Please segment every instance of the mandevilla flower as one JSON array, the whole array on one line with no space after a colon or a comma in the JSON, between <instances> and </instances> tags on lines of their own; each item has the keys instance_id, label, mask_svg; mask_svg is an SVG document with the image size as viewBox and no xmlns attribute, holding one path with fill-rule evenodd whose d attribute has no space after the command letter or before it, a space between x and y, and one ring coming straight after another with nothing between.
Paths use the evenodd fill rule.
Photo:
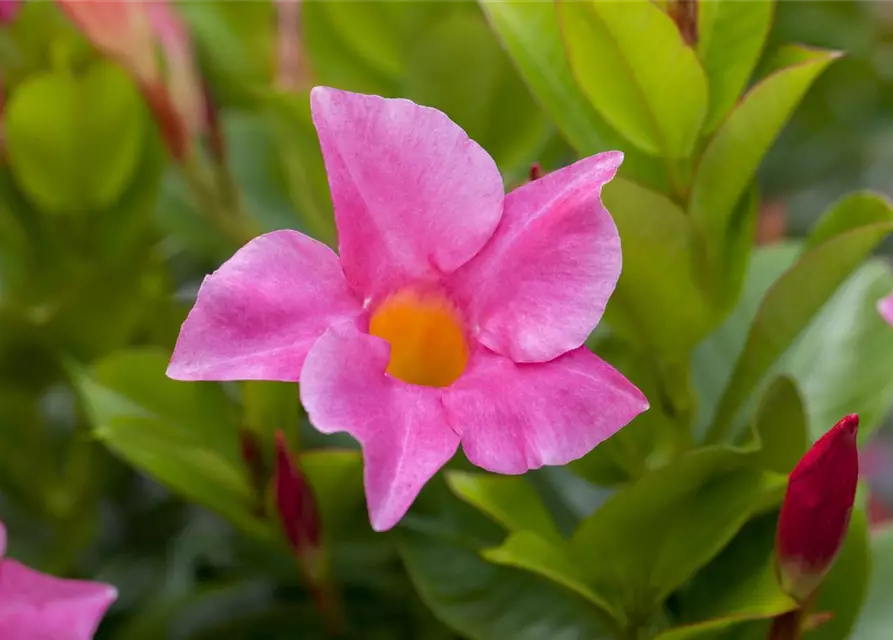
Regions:
<instances>
[{"instance_id":1,"label":"mandevilla flower","mask_svg":"<svg viewBox=\"0 0 893 640\"><path fill-rule=\"evenodd\" d=\"M12 22L18 14L21 7L21 0L0 0L0 25Z\"/></svg>"},{"instance_id":2,"label":"mandevilla flower","mask_svg":"<svg viewBox=\"0 0 893 640\"><path fill-rule=\"evenodd\" d=\"M6 535L5 527L0 522L0 639L9 640L63 639L68 640L85 640L92 638L102 617L117 596L114 587L100 583L56 578L33 570L12 559L4 558Z\"/></svg>"},{"instance_id":3,"label":"mandevilla flower","mask_svg":"<svg viewBox=\"0 0 893 640\"><path fill-rule=\"evenodd\" d=\"M318 87L311 91L311 110L326 165L339 236L339 253L296 231L275 231L252 240L204 282L182 328L167 374L177 380L300 380L300 397L315 427L326 434L346 430L363 445L366 496L373 528L384 531L399 522L425 483L453 456L461 442L470 462L496 473L517 474L545 465L560 465L582 456L649 407L638 388L582 345L601 317L621 271L621 246L615 225L599 199L602 186L613 178L623 158L620 152L602 153L548 174L505 195L496 163L442 112L412 103Z\"/></svg>"},{"instance_id":4,"label":"mandevilla flower","mask_svg":"<svg viewBox=\"0 0 893 640\"><path fill-rule=\"evenodd\" d=\"M893 326L893 292L888 296L878 301L877 307L879 312L885 321Z\"/></svg>"},{"instance_id":5,"label":"mandevilla flower","mask_svg":"<svg viewBox=\"0 0 893 640\"><path fill-rule=\"evenodd\" d=\"M815 591L830 568L840 549L847 531L857 488L859 467L857 445L858 415L851 415L844 418L814 444L792 471L779 518L776 541L776 547L782 587L795 599L802 603Z\"/></svg>"}]
</instances>

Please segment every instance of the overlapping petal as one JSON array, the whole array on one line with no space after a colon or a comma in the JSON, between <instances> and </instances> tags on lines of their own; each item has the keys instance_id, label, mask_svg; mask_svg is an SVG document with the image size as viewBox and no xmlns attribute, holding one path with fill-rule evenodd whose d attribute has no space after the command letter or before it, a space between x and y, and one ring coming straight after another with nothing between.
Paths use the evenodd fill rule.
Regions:
<instances>
[{"instance_id":1,"label":"overlapping petal","mask_svg":"<svg viewBox=\"0 0 893 640\"><path fill-rule=\"evenodd\" d=\"M880 300L877 306L879 312L884 320L893 326L893 292L888 296Z\"/></svg>"},{"instance_id":2,"label":"overlapping petal","mask_svg":"<svg viewBox=\"0 0 893 640\"><path fill-rule=\"evenodd\" d=\"M584 159L516 189L506 196L503 218L496 232L482 252L457 273L452 283L473 323L478 327L480 341L492 350L519 362L544 362L580 346L598 323L621 272L621 246L616 226L600 200L601 188L614 177L623 157L620 152L608 152Z\"/></svg>"},{"instance_id":3,"label":"overlapping petal","mask_svg":"<svg viewBox=\"0 0 893 640\"><path fill-rule=\"evenodd\" d=\"M499 171L490 156L443 113L402 99L396 100L317 87L311 91L312 117L319 137L331 191L339 237L339 251L347 280L367 297L385 293L410 281L434 281L458 268L474 256L489 239L501 218L504 192Z\"/></svg>"},{"instance_id":4,"label":"overlapping petal","mask_svg":"<svg viewBox=\"0 0 893 640\"><path fill-rule=\"evenodd\" d=\"M482 349L476 353L469 369L457 382L443 392L443 400L449 423L460 435L464 452L472 463L492 472L518 474L547 465L563 465L584 455L649 407L644 395L618 371L583 347L572 351L546 364L517 364L504 356Z\"/></svg>"},{"instance_id":5,"label":"overlapping petal","mask_svg":"<svg viewBox=\"0 0 893 640\"><path fill-rule=\"evenodd\" d=\"M0 638L7 640L31 640L44 639L88 640L92 638L102 617L117 595L116 590L108 585L85 581L60 579L33 570L11 559L1 558L5 550L6 532L0 523Z\"/></svg>"},{"instance_id":6,"label":"overlapping petal","mask_svg":"<svg viewBox=\"0 0 893 640\"><path fill-rule=\"evenodd\" d=\"M361 443L364 457L364 481L368 507L373 528L381 532L394 526L406 512L423 486L457 451L459 438L447 424L439 389L405 384L385 375L390 347L382 340L360 332L349 323L330 329L317 343L306 358L302 374L301 399L314 426L324 433L347 431Z\"/></svg>"},{"instance_id":7,"label":"overlapping petal","mask_svg":"<svg viewBox=\"0 0 893 640\"><path fill-rule=\"evenodd\" d=\"M347 284L337 257L327 246L297 232L284 230L266 234L252 240L214 273L206 278L200 289L195 305L184 323L168 369L168 376L181 380L268 380L297 381L307 353L319 337L331 326L361 313L361 304Z\"/></svg>"}]
</instances>

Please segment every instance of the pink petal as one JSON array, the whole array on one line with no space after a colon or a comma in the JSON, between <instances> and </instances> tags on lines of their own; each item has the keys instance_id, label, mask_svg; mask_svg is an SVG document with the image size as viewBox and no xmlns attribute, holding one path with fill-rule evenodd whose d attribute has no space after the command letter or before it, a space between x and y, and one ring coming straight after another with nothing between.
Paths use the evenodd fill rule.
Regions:
<instances>
[{"instance_id":1,"label":"pink petal","mask_svg":"<svg viewBox=\"0 0 893 640\"><path fill-rule=\"evenodd\" d=\"M396 100L341 91L325 87L315 87L311 93L312 116L320 141L331 190L339 236L339 251L348 281L367 297L384 293L408 281L434 281L470 260L490 238L501 217L504 194L499 171L490 156L443 113L402 99Z\"/></svg>"},{"instance_id":2,"label":"pink petal","mask_svg":"<svg viewBox=\"0 0 893 640\"><path fill-rule=\"evenodd\" d=\"M1 561L5 553L7 541L6 529L2 522L0 522L0 559Z\"/></svg>"},{"instance_id":3,"label":"pink petal","mask_svg":"<svg viewBox=\"0 0 893 640\"><path fill-rule=\"evenodd\" d=\"M87 640L93 637L101 619L117 596L116 590L109 585L84 581L59 579L33 570L11 559L0 561L0 638L7 640Z\"/></svg>"},{"instance_id":4,"label":"pink petal","mask_svg":"<svg viewBox=\"0 0 893 640\"><path fill-rule=\"evenodd\" d=\"M621 272L621 248L618 232L600 197L602 187L613 178L623 158L620 152L608 152L584 159L518 188L506 196L503 219L492 239L478 256L456 274L453 284L474 324L479 328L479 340L489 348L518 362L544 362L581 345L598 323Z\"/></svg>"},{"instance_id":5,"label":"pink petal","mask_svg":"<svg viewBox=\"0 0 893 640\"><path fill-rule=\"evenodd\" d=\"M172 378L180 380L268 380L297 381L306 353L330 325L361 314L361 306L347 285L337 257L327 246L297 232L285 230L263 235L249 242L202 284L196 303L183 325L167 373Z\"/></svg>"},{"instance_id":6,"label":"pink petal","mask_svg":"<svg viewBox=\"0 0 893 640\"><path fill-rule=\"evenodd\" d=\"M563 465L584 455L648 408L648 401L638 389L618 372L584 347L572 351L544 364L517 364L507 358L483 349L477 351L469 368L463 376L443 393L443 399L449 423L459 433L466 456L475 465L496 473L518 474L547 465Z\"/></svg>"},{"instance_id":7,"label":"pink petal","mask_svg":"<svg viewBox=\"0 0 893 640\"><path fill-rule=\"evenodd\" d=\"M885 321L893 326L893 292L890 295L884 298L879 301L877 307L880 314Z\"/></svg>"},{"instance_id":8,"label":"pink petal","mask_svg":"<svg viewBox=\"0 0 893 640\"><path fill-rule=\"evenodd\" d=\"M301 398L312 424L323 433L347 431L361 443L364 455L364 481L368 507L373 528L378 531L390 529L402 518L424 485L455 453L459 439L446 423L439 389L410 385L385 375L390 348L384 340L358 332L347 324L328 331L316 344L307 357L302 373Z\"/></svg>"}]
</instances>

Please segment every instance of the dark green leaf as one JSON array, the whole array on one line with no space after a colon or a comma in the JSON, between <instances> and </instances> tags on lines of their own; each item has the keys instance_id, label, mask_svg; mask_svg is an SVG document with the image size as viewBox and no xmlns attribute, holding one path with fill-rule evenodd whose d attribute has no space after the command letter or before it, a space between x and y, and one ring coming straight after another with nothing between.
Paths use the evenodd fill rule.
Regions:
<instances>
[{"instance_id":1,"label":"dark green leaf","mask_svg":"<svg viewBox=\"0 0 893 640\"><path fill-rule=\"evenodd\" d=\"M755 455L756 463L766 469L788 475L806 451L808 444L808 428L804 404L793 379L785 375L774 380L767 388L760 399L759 406L754 417L754 430L760 441L760 449Z\"/></svg>"}]
</instances>

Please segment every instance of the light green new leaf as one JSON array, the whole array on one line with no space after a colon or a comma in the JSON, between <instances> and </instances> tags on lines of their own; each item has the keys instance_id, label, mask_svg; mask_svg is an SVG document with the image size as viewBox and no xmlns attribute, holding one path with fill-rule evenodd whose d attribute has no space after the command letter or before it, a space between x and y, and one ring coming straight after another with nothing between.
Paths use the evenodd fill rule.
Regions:
<instances>
[{"instance_id":1,"label":"light green new leaf","mask_svg":"<svg viewBox=\"0 0 893 640\"><path fill-rule=\"evenodd\" d=\"M693 452L621 489L591 516L582 522L571 541L573 555L587 584L631 620L641 620L655 614L665 598L703 566L731 540L753 512L781 499L786 479L781 476L744 467L750 455L740 450L716 447Z\"/></svg>"},{"instance_id":2,"label":"light green new leaf","mask_svg":"<svg viewBox=\"0 0 893 640\"><path fill-rule=\"evenodd\" d=\"M531 2L527 0L478 0L490 24L511 57L530 90L565 138L579 154L585 156L608 150L623 149L625 156L619 174L662 191L667 189L666 170L659 161L632 148L611 128L593 107L575 81L567 59L555 5L551 2Z\"/></svg>"},{"instance_id":3,"label":"light green new leaf","mask_svg":"<svg viewBox=\"0 0 893 640\"><path fill-rule=\"evenodd\" d=\"M659 634L655 640L693 640L698 637L707 640L719 637L720 632L746 621L771 618L795 608L797 604L781 590L777 577L774 548L776 520L774 513L750 521L726 548L694 578L692 583L677 595L678 626Z\"/></svg>"},{"instance_id":4,"label":"light green new leaf","mask_svg":"<svg viewBox=\"0 0 893 640\"><path fill-rule=\"evenodd\" d=\"M610 615L612 614L610 605L587 586L574 560L570 555L565 541L553 542L545 540L532 531L519 531L511 534L501 546L485 550L482 554L485 559L496 564L522 569L539 575L577 593Z\"/></svg>"},{"instance_id":5,"label":"light green new leaf","mask_svg":"<svg viewBox=\"0 0 893 640\"><path fill-rule=\"evenodd\" d=\"M618 228L624 252L623 272L609 304L606 318L612 325L627 333L637 341L665 355L687 354L704 336L715 323L717 314L710 304L701 286L703 269L699 265L695 234L689 217L668 198L629 181L616 178L604 188L604 201Z\"/></svg>"},{"instance_id":6,"label":"light green new leaf","mask_svg":"<svg viewBox=\"0 0 893 640\"><path fill-rule=\"evenodd\" d=\"M690 213L705 235L712 255L719 255L726 242L726 234L733 211L745 191L762 159L785 124L796 106L816 78L839 54L835 52L794 47L781 49L776 59L775 71L763 79L749 91L717 130L701 156L694 180L690 204ZM781 60L788 66L782 67Z\"/></svg>"},{"instance_id":7,"label":"light green new leaf","mask_svg":"<svg viewBox=\"0 0 893 640\"><path fill-rule=\"evenodd\" d=\"M691 155L707 110L707 79L694 51L685 44L673 20L651 2L608 2L596 0L576 1L560 0L557 5L570 65L580 86L592 104L612 127L645 152L670 158L685 158Z\"/></svg>"},{"instance_id":8,"label":"light green new leaf","mask_svg":"<svg viewBox=\"0 0 893 640\"><path fill-rule=\"evenodd\" d=\"M11 169L17 183L30 200L40 209L52 214L73 214L95 212L111 206L125 190L140 159L144 136L145 110L137 89L121 69L109 62L98 61L80 78L60 71L34 75L18 86L11 96L4 112L3 133Z\"/></svg>"},{"instance_id":9,"label":"light green new leaf","mask_svg":"<svg viewBox=\"0 0 893 640\"><path fill-rule=\"evenodd\" d=\"M893 219L893 203L882 194L869 191L857 191L843 197L836 202L826 211L822 215L812 228L805 244L806 250L816 247L840 234L860 227L877 223L887 223Z\"/></svg>"},{"instance_id":10,"label":"light green new leaf","mask_svg":"<svg viewBox=\"0 0 893 640\"><path fill-rule=\"evenodd\" d=\"M781 357L840 286L871 252L893 227L893 210L887 208L887 222L878 222L846 231L809 250L768 289L761 303L748 337L747 343L736 363L734 371L720 401L709 437L714 443L725 437L730 429L739 409L772 365ZM853 208L863 204L863 199L851 200Z\"/></svg>"},{"instance_id":11,"label":"light green new leaf","mask_svg":"<svg viewBox=\"0 0 893 640\"><path fill-rule=\"evenodd\" d=\"M893 526L887 525L871 533L871 577L864 606L851 636L852 640L887 640L893 627L893 610L890 606L890 595L893 590Z\"/></svg>"},{"instance_id":12,"label":"light green new leaf","mask_svg":"<svg viewBox=\"0 0 893 640\"><path fill-rule=\"evenodd\" d=\"M701 0L698 4L698 34L697 51L709 81L710 104L704 127L705 132L712 132L735 103L745 87L758 61L770 29L775 0L753 0L745 2L721 0Z\"/></svg>"},{"instance_id":13,"label":"light green new leaf","mask_svg":"<svg viewBox=\"0 0 893 640\"><path fill-rule=\"evenodd\" d=\"M89 370L74 370L75 381L97 438L126 461L187 498L216 511L247 532L260 537L267 536L267 529L251 514L252 494L241 465L237 441L238 414L220 386L214 384L177 382L164 376L169 354L159 349L145 348L118 352L100 361Z\"/></svg>"},{"instance_id":14,"label":"light green new leaf","mask_svg":"<svg viewBox=\"0 0 893 640\"><path fill-rule=\"evenodd\" d=\"M754 417L754 432L758 435L760 448L754 455L759 466L782 474L789 474L806 450L808 445L808 428L803 399L798 391L796 383L791 377L783 376L774 380L762 395L759 406Z\"/></svg>"},{"instance_id":15,"label":"light green new leaf","mask_svg":"<svg viewBox=\"0 0 893 640\"><path fill-rule=\"evenodd\" d=\"M550 542L562 544L563 540L551 516L547 511L533 486L521 476L505 476L480 473L470 473L454 471L446 475L447 484L456 496L492 518L511 532L522 531L530 531Z\"/></svg>"}]
</instances>

